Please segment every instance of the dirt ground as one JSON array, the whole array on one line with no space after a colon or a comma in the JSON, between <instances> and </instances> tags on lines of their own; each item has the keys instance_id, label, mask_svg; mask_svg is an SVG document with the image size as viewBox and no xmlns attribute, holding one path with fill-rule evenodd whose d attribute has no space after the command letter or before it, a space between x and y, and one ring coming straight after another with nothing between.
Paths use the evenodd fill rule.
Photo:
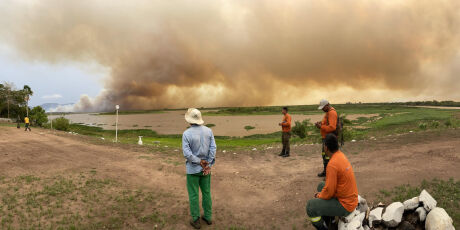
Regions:
<instances>
[{"instance_id":1,"label":"dirt ground","mask_svg":"<svg viewBox=\"0 0 460 230\"><path fill-rule=\"evenodd\" d=\"M265 134L280 131L278 124L282 121L283 116L280 111L280 115L260 115L228 116L204 116L203 118L206 124L214 124L213 131L216 136L246 136L256 134ZM184 119L184 115L185 111L167 111L163 113L119 115L119 129L151 129L161 134L181 134L189 126ZM74 123L80 123L97 126L110 130L115 130L115 115L75 114L69 114L64 116L69 119ZM306 119L311 119L311 122L319 121L323 118L324 114L306 115L292 114L292 124L296 121L302 121ZM367 117L378 116L378 114L352 114L346 117L353 121L359 117ZM256 128L248 131L243 128L246 126L252 126ZM54 115L49 118L53 119L60 116Z\"/></svg>"},{"instance_id":2,"label":"dirt ground","mask_svg":"<svg viewBox=\"0 0 460 230\"><path fill-rule=\"evenodd\" d=\"M179 218L175 224L166 226L169 229L190 229L188 225L188 199L185 183L185 166L181 151L177 149L172 149L165 152L157 152L146 146L104 144L87 137L81 137L63 133L54 134L47 130L33 129L32 133L9 127L0 127L0 175L11 177L27 174L32 174L37 176L70 175L96 169L100 176L122 181L123 186L163 191L172 194L174 198L165 198L162 202L171 204L167 214L177 214ZM219 149L212 177L212 192L215 224L210 228L204 225L204 229L226 229L231 226L243 226L249 229L312 229L306 224L305 203L314 195L317 184L322 180L315 175L323 168L318 145L292 145L292 157L284 159L276 156L280 150L277 146L273 148L264 147L257 150L229 150ZM438 178L443 179L453 178L460 179L460 154L456 148L460 143L460 130L450 130L441 132L414 133L397 136L389 136L380 140L346 143L343 150L352 163L357 180L360 194L369 200L373 200L380 189L389 189L395 186L407 183L417 185L424 179Z\"/></svg>"}]
</instances>

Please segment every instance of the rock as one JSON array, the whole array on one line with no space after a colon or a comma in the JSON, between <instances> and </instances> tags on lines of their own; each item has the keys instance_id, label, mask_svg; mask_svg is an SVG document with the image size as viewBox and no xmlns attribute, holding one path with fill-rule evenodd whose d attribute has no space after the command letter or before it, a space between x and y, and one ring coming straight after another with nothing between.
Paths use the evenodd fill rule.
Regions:
<instances>
[{"instance_id":1,"label":"rock","mask_svg":"<svg viewBox=\"0 0 460 230\"><path fill-rule=\"evenodd\" d=\"M369 218L369 223L370 227L372 227L376 224L380 224L382 220L382 213L383 209L381 206L370 211Z\"/></svg>"},{"instance_id":2,"label":"rock","mask_svg":"<svg viewBox=\"0 0 460 230\"><path fill-rule=\"evenodd\" d=\"M401 222L404 211L404 205L400 202L394 202L387 207L383 215L382 214L382 219L384 223L387 227L395 227Z\"/></svg>"},{"instance_id":3,"label":"rock","mask_svg":"<svg viewBox=\"0 0 460 230\"><path fill-rule=\"evenodd\" d=\"M433 208L428 214L426 218L425 227L426 230L456 230L453 226L453 221L443 208Z\"/></svg>"},{"instance_id":4,"label":"rock","mask_svg":"<svg viewBox=\"0 0 460 230\"><path fill-rule=\"evenodd\" d=\"M338 230L364 230L363 226L362 228L362 224L357 218L355 219L349 223L346 223L341 220L339 221L338 226Z\"/></svg>"},{"instance_id":5,"label":"rock","mask_svg":"<svg viewBox=\"0 0 460 230\"><path fill-rule=\"evenodd\" d=\"M419 199L418 197L414 197L411 199L407 200L403 202L404 208L406 210L412 210L416 209L419 205L420 204Z\"/></svg>"},{"instance_id":6,"label":"rock","mask_svg":"<svg viewBox=\"0 0 460 230\"><path fill-rule=\"evenodd\" d=\"M362 227L364 228L362 229L366 230L370 230L370 227L367 225L366 225Z\"/></svg>"},{"instance_id":7,"label":"rock","mask_svg":"<svg viewBox=\"0 0 460 230\"><path fill-rule=\"evenodd\" d=\"M359 211L355 209L353 212L348 215L349 216L344 217L344 221L345 223L349 223L353 221L356 217L360 215L360 212Z\"/></svg>"},{"instance_id":8,"label":"rock","mask_svg":"<svg viewBox=\"0 0 460 230\"><path fill-rule=\"evenodd\" d=\"M415 212L416 212L418 216L420 221L422 222L425 221L427 213L424 207L420 207L416 209Z\"/></svg>"},{"instance_id":9,"label":"rock","mask_svg":"<svg viewBox=\"0 0 460 230\"><path fill-rule=\"evenodd\" d=\"M356 209L361 212L366 212L368 208L368 205L366 199L362 198L359 194L358 196L358 205Z\"/></svg>"},{"instance_id":10,"label":"rock","mask_svg":"<svg viewBox=\"0 0 460 230\"><path fill-rule=\"evenodd\" d=\"M416 229L413 225L406 221L404 221L398 226L397 230L416 230Z\"/></svg>"},{"instance_id":11,"label":"rock","mask_svg":"<svg viewBox=\"0 0 460 230\"><path fill-rule=\"evenodd\" d=\"M413 225L416 225L419 221L420 219L417 213L415 212L410 212L408 213L406 214L408 215L403 215L403 219ZM422 208L421 206L420 208L424 210L423 206Z\"/></svg>"},{"instance_id":12,"label":"rock","mask_svg":"<svg viewBox=\"0 0 460 230\"><path fill-rule=\"evenodd\" d=\"M420 195L419 197L419 201L423 203L423 207L425 208L427 212L429 212L434 208L436 207L437 203L435 199L425 190L423 190Z\"/></svg>"}]
</instances>

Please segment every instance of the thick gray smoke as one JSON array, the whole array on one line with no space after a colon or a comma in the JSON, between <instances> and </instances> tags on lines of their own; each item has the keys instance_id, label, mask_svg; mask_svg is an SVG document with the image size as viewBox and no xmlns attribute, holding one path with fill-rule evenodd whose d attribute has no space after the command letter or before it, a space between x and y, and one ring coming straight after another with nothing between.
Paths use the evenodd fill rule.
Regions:
<instances>
[{"instance_id":1,"label":"thick gray smoke","mask_svg":"<svg viewBox=\"0 0 460 230\"><path fill-rule=\"evenodd\" d=\"M432 95L438 98L460 99L458 76L460 61L460 0L404 0L374 1L363 0L257 1L236 0L232 1L179 0L165 1L82 0L76 1L46 0L36 1L3 0L0 4L0 40L14 47L27 59L51 62L69 61L96 62L111 69L103 92L95 99L84 97L73 109L79 111L109 110L116 103L127 109L173 108L195 106L238 106L300 103L298 99L327 97L342 100L366 99L391 101L397 98L417 98L421 95Z\"/></svg>"}]
</instances>

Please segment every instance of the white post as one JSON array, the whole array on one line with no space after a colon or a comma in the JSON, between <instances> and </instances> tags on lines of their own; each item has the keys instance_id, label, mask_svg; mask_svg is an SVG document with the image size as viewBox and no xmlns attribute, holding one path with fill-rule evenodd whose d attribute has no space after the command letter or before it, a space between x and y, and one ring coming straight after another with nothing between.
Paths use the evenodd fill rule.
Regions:
<instances>
[{"instance_id":1,"label":"white post","mask_svg":"<svg viewBox=\"0 0 460 230\"><path fill-rule=\"evenodd\" d=\"M115 142L117 142L117 135L118 129L117 131L118 127L118 115L119 105L116 105L116 137Z\"/></svg>"}]
</instances>

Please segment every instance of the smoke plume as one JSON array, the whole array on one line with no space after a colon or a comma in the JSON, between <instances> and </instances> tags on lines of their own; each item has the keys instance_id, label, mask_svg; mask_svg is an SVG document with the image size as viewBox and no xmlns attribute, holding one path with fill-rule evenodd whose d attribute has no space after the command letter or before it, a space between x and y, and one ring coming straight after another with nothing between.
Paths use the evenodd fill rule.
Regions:
<instances>
[{"instance_id":1,"label":"smoke plume","mask_svg":"<svg viewBox=\"0 0 460 230\"><path fill-rule=\"evenodd\" d=\"M378 1L361 0L253 1L239 0L231 1L179 0L163 1L83 0L75 1L47 0L33 1L3 0L0 4L0 41L10 44L26 59L57 63L65 61L95 62L110 69L103 92L95 98L83 97L73 109L77 111L111 110L116 103L125 109L175 108L197 106L235 106L310 103L324 97L341 102L359 100L390 101L400 99L435 97L442 99L460 99L458 72L460 68L460 0L400 0Z\"/></svg>"}]
</instances>

